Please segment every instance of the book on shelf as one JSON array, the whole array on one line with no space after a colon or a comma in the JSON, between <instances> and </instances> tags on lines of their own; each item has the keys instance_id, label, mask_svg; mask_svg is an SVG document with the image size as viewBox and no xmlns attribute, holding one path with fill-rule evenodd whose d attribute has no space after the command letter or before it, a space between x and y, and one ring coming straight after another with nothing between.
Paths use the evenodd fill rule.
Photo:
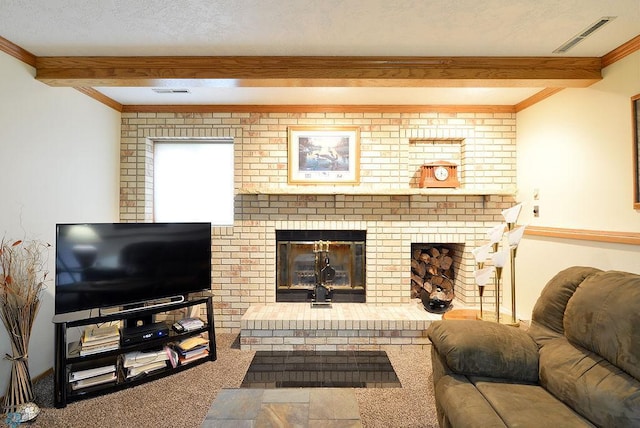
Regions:
<instances>
[{"instance_id":1,"label":"book on shelf","mask_svg":"<svg viewBox=\"0 0 640 428\"><path fill-rule=\"evenodd\" d=\"M157 361L146 364L141 365L127 368L127 374L126 378L128 379L145 374L147 374L160 369L167 367L167 360Z\"/></svg>"},{"instance_id":2,"label":"book on shelf","mask_svg":"<svg viewBox=\"0 0 640 428\"><path fill-rule=\"evenodd\" d=\"M203 358L207 357L209 354L209 350L205 347L202 351L187 358L187 357L180 356L179 359L181 365L184 365Z\"/></svg>"},{"instance_id":3,"label":"book on shelf","mask_svg":"<svg viewBox=\"0 0 640 428\"><path fill-rule=\"evenodd\" d=\"M113 350L116 350L120 348L119 342L114 344L108 345L102 345L98 347L92 347L86 348L83 346L81 347L79 352L80 356L85 356L92 355Z\"/></svg>"},{"instance_id":4,"label":"book on shelf","mask_svg":"<svg viewBox=\"0 0 640 428\"><path fill-rule=\"evenodd\" d=\"M82 342L84 343L103 340L108 339L115 339L119 340L119 327L116 325L110 325L106 326L89 326L84 329L82 337Z\"/></svg>"},{"instance_id":5,"label":"book on shelf","mask_svg":"<svg viewBox=\"0 0 640 428\"><path fill-rule=\"evenodd\" d=\"M69 373L69 381L73 382L82 380L105 374L111 373L115 373L116 369L115 364L109 365L83 370L80 370Z\"/></svg>"},{"instance_id":6,"label":"book on shelf","mask_svg":"<svg viewBox=\"0 0 640 428\"><path fill-rule=\"evenodd\" d=\"M206 345L202 345L193 348L187 351L183 350L178 350L179 355L184 358L189 358L196 355L203 353L204 351L208 351L208 346Z\"/></svg>"},{"instance_id":7,"label":"book on shelf","mask_svg":"<svg viewBox=\"0 0 640 428\"><path fill-rule=\"evenodd\" d=\"M109 325L107 326L88 326L84 329L79 345L79 355L84 356L91 355L112 350L119 349L120 345L120 336L119 327L116 325Z\"/></svg>"},{"instance_id":8,"label":"book on shelf","mask_svg":"<svg viewBox=\"0 0 640 428\"><path fill-rule=\"evenodd\" d=\"M120 343L120 341L119 337L106 337L104 338L87 341L81 340L82 347L87 347L85 348L93 347L97 347L103 345L110 345L116 343Z\"/></svg>"},{"instance_id":9,"label":"book on shelf","mask_svg":"<svg viewBox=\"0 0 640 428\"><path fill-rule=\"evenodd\" d=\"M111 382L113 382L117 379L115 371L110 373L108 373L92 377L76 381L71 383L71 389L75 390L92 386L99 385Z\"/></svg>"},{"instance_id":10,"label":"book on shelf","mask_svg":"<svg viewBox=\"0 0 640 428\"><path fill-rule=\"evenodd\" d=\"M172 367L176 367L178 359L176 352L166 345L162 350L152 351L136 351L127 353L122 356L122 365L126 370L126 375L127 379L154 371L158 369L167 367L167 363L170 363Z\"/></svg>"},{"instance_id":11,"label":"book on shelf","mask_svg":"<svg viewBox=\"0 0 640 428\"><path fill-rule=\"evenodd\" d=\"M95 349L105 347L110 347L114 345L119 345L121 341L117 340L110 340L110 341L88 342L81 342L81 349Z\"/></svg>"},{"instance_id":12,"label":"book on shelf","mask_svg":"<svg viewBox=\"0 0 640 428\"><path fill-rule=\"evenodd\" d=\"M192 318L185 318L178 321L178 325L179 323L185 331L191 331L199 329L203 327L204 327L204 323L200 318L194 317L190 317Z\"/></svg>"},{"instance_id":13,"label":"book on shelf","mask_svg":"<svg viewBox=\"0 0 640 428\"><path fill-rule=\"evenodd\" d=\"M178 342L176 345L179 351L188 351L194 348L203 346L204 345L208 345L208 340L201 336L193 336Z\"/></svg>"},{"instance_id":14,"label":"book on shelf","mask_svg":"<svg viewBox=\"0 0 640 428\"><path fill-rule=\"evenodd\" d=\"M169 360L169 356L167 353L166 349L155 351L137 351L125 353L123 356L123 367L127 368L134 367L155 362L160 361L165 361Z\"/></svg>"}]
</instances>

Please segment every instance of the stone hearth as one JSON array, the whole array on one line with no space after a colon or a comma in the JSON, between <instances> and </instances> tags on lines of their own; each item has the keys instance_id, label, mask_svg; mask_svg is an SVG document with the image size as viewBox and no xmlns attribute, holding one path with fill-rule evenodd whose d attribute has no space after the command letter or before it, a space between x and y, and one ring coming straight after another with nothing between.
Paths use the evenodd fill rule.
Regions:
<instances>
[{"instance_id":1,"label":"stone hearth","mask_svg":"<svg viewBox=\"0 0 640 428\"><path fill-rule=\"evenodd\" d=\"M243 350L265 350L269 351L288 350L312 350L327 351L350 350L376 350L400 346L424 346L430 343L424 332L432 321L441 319L441 315L429 313L422 306L420 301L407 304L393 305L374 305L358 303L345 303L335 304L331 307L312 307L307 303L281 303L250 306L241 319L240 343Z\"/></svg>"}]
</instances>

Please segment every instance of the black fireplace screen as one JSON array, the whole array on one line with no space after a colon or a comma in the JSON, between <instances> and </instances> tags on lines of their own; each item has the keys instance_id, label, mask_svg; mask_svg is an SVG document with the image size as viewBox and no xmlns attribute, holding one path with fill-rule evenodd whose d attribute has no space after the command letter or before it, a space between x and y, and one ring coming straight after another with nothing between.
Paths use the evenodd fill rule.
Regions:
<instances>
[{"instance_id":1,"label":"black fireplace screen","mask_svg":"<svg viewBox=\"0 0 640 428\"><path fill-rule=\"evenodd\" d=\"M316 285L320 283L330 288L333 302L347 301L354 302L365 301L365 284L366 270L365 255L366 231L306 231L276 231L277 246L276 251L277 268L276 283L276 301L306 301L312 299L312 293ZM322 277L320 270L329 264L336 273L329 278Z\"/></svg>"}]
</instances>

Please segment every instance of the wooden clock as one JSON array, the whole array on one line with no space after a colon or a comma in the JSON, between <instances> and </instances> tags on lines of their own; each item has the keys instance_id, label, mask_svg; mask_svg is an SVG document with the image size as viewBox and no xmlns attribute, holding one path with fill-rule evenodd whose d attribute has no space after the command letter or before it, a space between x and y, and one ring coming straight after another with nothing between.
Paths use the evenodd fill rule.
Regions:
<instances>
[{"instance_id":1,"label":"wooden clock","mask_svg":"<svg viewBox=\"0 0 640 428\"><path fill-rule=\"evenodd\" d=\"M421 171L419 187L453 188L459 187L460 185L457 175L457 164L445 161L435 161L421 166Z\"/></svg>"}]
</instances>

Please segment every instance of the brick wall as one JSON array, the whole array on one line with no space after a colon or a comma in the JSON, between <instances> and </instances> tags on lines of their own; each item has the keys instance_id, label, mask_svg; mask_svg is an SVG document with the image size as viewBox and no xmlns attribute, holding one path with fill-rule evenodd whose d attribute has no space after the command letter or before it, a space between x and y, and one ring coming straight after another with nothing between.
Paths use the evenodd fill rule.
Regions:
<instances>
[{"instance_id":1,"label":"brick wall","mask_svg":"<svg viewBox=\"0 0 640 428\"><path fill-rule=\"evenodd\" d=\"M456 280L456 297L468 304L477 304L477 293L473 278L474 263L469 251L485 242L485 231L502 220L501 210L512 205L514 198L503 189L516 189L515 114L508 113L123 113L121 148L121 222L153 221L153 143L159 139L233 137L235 149L236 214L234 226L213 228L212 287L215 294L216 329L221 332L239 331L241 316L251 304L275 302L275 229L351 229L367 231L367 304L407 303L410 299L410 261L411 243L462 243L465 249ZM332 189L303 186L287 185L287 128L292 125L359 126L361 133L360 158L361 184L340 194ZM458 164L462 191L437 190L416 194L415 189L404 194L403 189L414 187L420 165L436 160L454 161ZM485 300L491 302L491 290L486 289Z\"/></svg>"}]
</instances>

